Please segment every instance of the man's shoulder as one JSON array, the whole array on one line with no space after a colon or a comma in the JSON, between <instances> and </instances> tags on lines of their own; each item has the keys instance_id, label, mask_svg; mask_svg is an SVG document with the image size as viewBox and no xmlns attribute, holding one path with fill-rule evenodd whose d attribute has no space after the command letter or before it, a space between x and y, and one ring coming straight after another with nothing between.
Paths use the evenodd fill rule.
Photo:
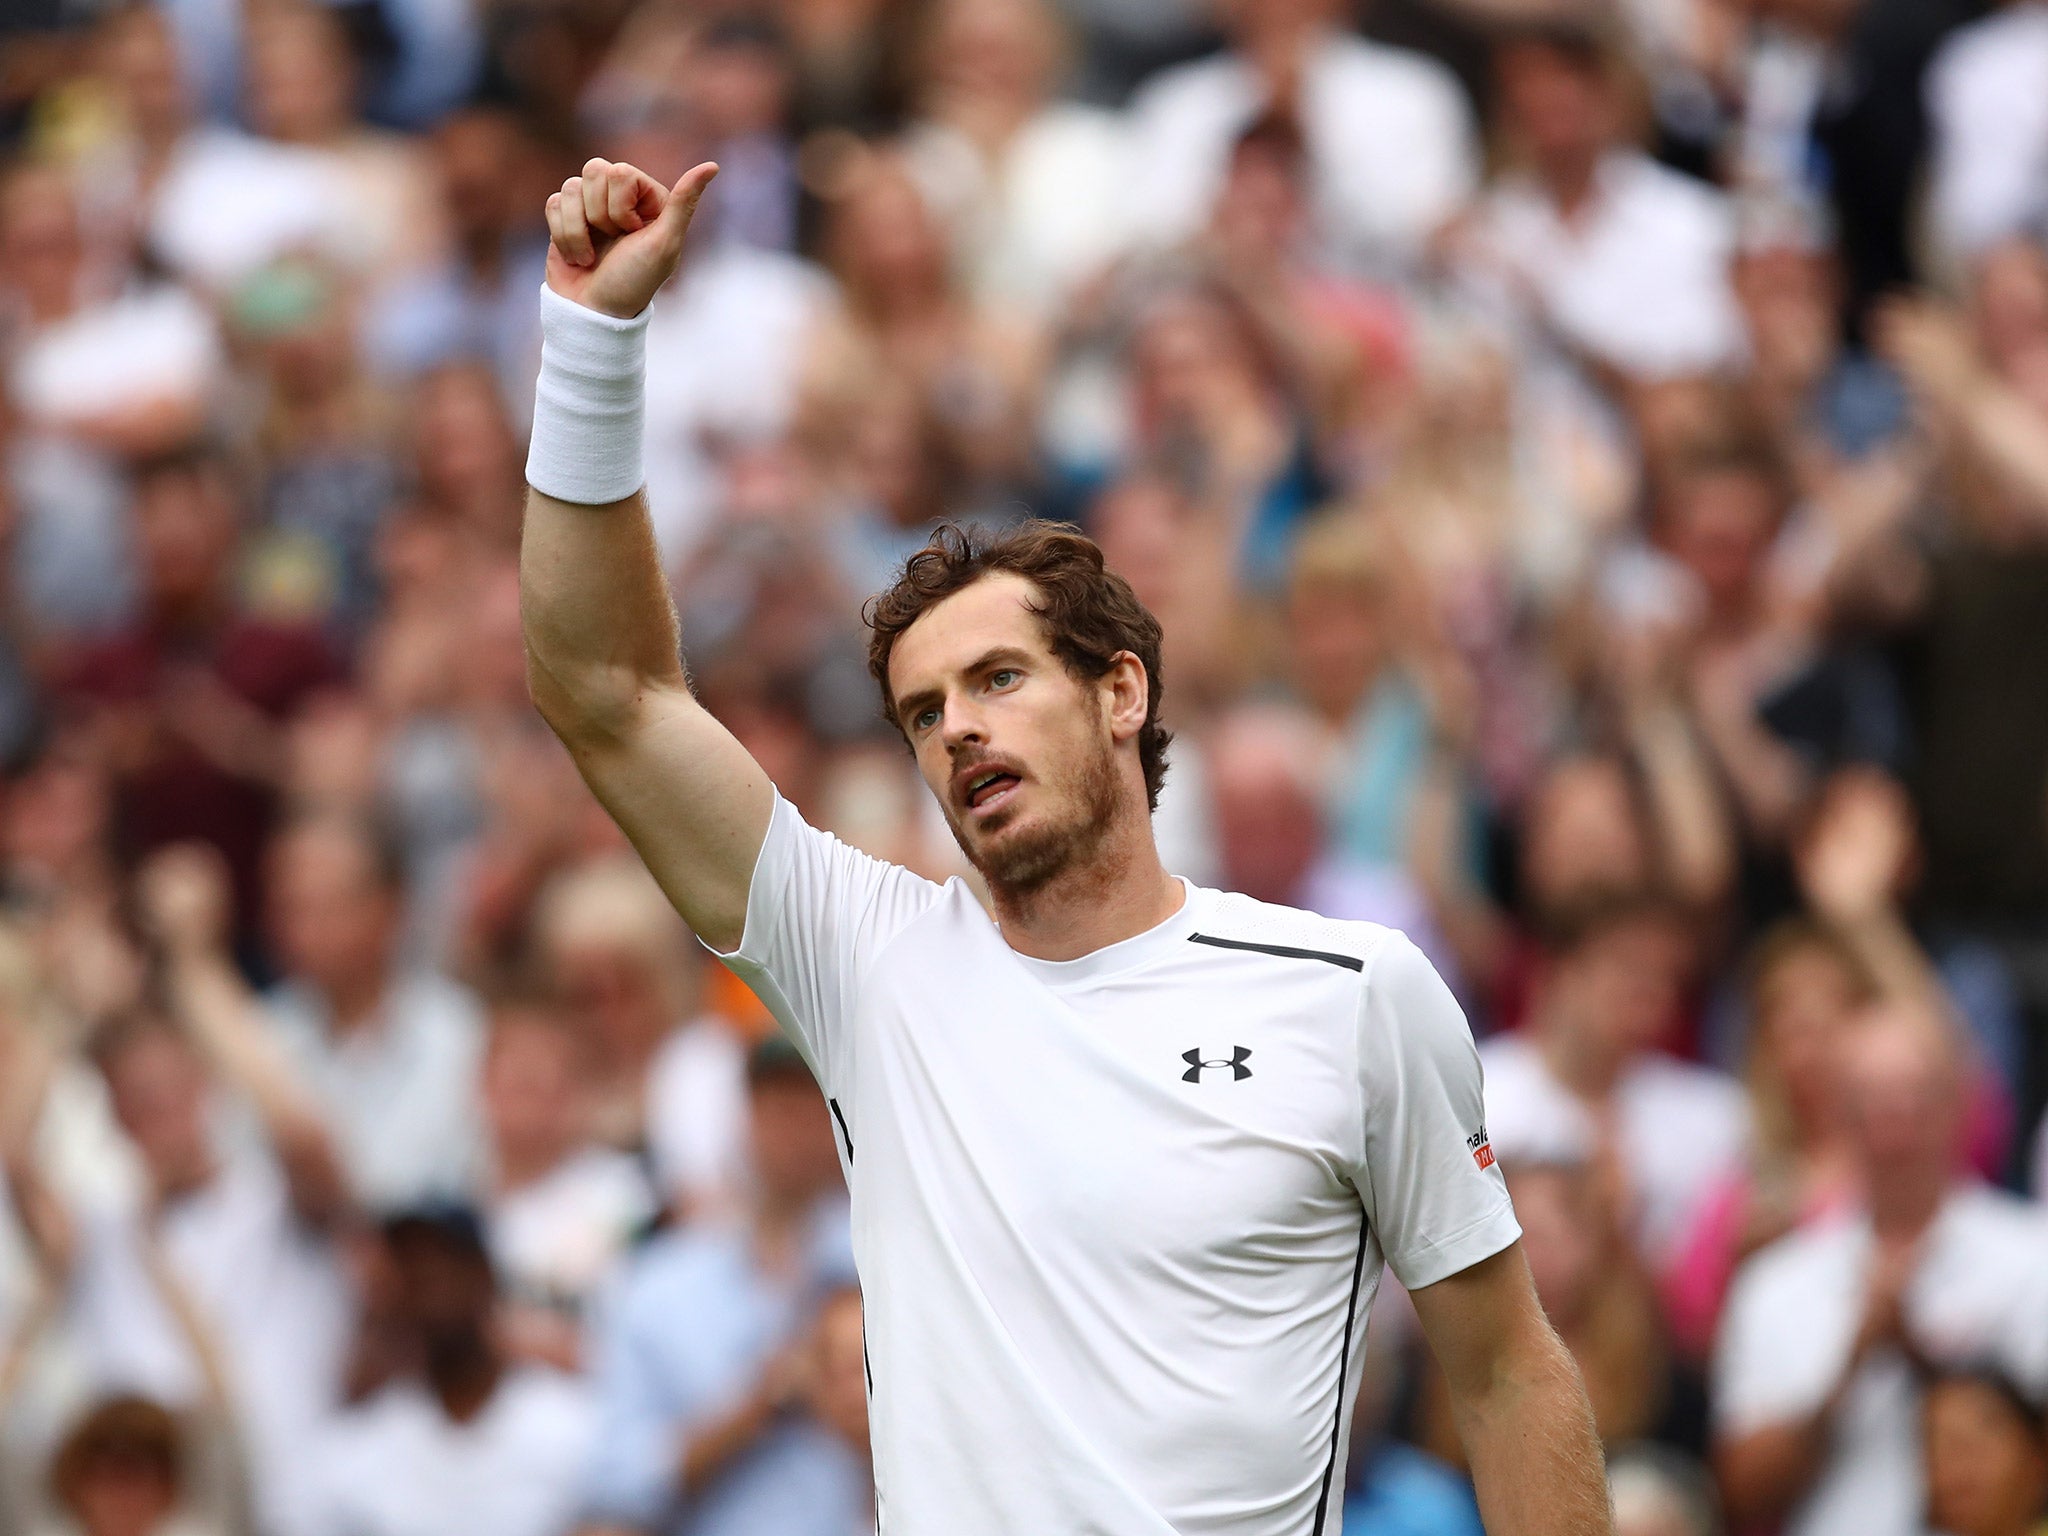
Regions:
<instances>
[{"instance_id":1,"label":"man's shoulder","mask_svg":"<svg viewBox=\"0 0 2048 1536\"><path fill-rule=\"evenodd\" d=\"M1265 955L1277 961L1318 961L1358 978L1367 976L1380 953L1410 943L1400 931L1371 921L1331 918L1317 912L1265 901L1230 891L1207 891L1190 943L1250 955Z\"/></svg>"}]
</instances>

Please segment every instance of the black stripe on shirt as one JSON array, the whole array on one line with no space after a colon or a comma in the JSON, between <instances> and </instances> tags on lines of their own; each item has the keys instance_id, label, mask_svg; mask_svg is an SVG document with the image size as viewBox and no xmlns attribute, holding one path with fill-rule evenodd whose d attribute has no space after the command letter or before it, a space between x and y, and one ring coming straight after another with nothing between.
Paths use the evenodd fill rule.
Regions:
<instances>
[{"instance_id":1,"label":"black stripe on shirt","mask_svg":"<svg viewBox=\"0 0 2048 1536\"><path fill-rule=\"evenodd\" d=\"M854 1159L853 1143L840 1105L836 1098L829 1098L828 1102L832 1113L837 1123L844 1142L848 1162L852 1163Z\"/></svg>"},{"instance_id":2,"label":"black stripe on shirt","mask_svg":"<svg viewBox=\"0 0 2048 1536\"><path fill-rule=\"evenodd\" d=\"M1362 1283L1363 1268L1370 1218L1362 1214L1360 1234L1345 1324L1337 1387L1337 1402L1329 1458L1322 1481L1321 1489L1310 1536L1321 1536L1326 1515L1340 1447L1345 1409L1345 1384L1358 1299Z\"/></svg>"},{"instance_id":3,"label":"black stripe on shirt","mask_svg":"<svg viewBox=\"0 0 2048 1536\"><path fill-rule=\"evenodd\" d=\"M1221 948L1257 952L1281 957L1316 960L1359 972L1363 970L1364 961L1357 957L1330 952L1229 939L1198 933L1189 935L1189 942Z\"/></svg>"}]
</instances>

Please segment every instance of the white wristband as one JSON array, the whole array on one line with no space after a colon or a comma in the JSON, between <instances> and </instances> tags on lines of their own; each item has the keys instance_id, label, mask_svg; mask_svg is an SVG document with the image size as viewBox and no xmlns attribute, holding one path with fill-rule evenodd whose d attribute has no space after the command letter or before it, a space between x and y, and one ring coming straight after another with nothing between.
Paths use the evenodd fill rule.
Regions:
<instances>
[{"instance_id":1,"label":"white wristband","mask_svg":"<svg viewBox=\"0 0 2048 1536\"><path fill-rule=\"evenodd\" d=\"M541 299L542 359L537 381L527 469L528 483L545 495L570 503L600 505L626 499L643 486L644 353L649 311L622 320L569 300L543 285Z\"/></svg>"}]
</instances>

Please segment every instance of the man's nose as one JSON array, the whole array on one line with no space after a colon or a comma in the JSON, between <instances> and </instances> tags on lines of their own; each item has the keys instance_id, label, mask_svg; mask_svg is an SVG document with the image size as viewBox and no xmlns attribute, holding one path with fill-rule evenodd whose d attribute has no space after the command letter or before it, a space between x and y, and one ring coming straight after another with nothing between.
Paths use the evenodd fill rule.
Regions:
<instances>
[{"instance_id":1,"label":"man's nose","mask_svg":"<svg viewBox=\"0 0 2048 1536\"><path fill-rule=\"evenodd\" d=\"M966 698L955 698L946 703L941 726L942 738L949 750L957 750L963 746L983 744L987 740L986 723L980 710Z\"/></svg>"}]
</instances>

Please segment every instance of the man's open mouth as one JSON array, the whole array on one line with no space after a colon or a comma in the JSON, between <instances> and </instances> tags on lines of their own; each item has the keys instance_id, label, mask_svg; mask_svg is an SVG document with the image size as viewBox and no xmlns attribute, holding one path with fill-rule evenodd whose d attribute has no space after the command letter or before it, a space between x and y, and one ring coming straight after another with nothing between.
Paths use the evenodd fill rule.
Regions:
<instances>
[{"instance_id":1,"label":"man's open mouth","mask_svg":"<svg viewBox=\"0 0 2048 1536\"><path fill-rule=\"evenodd\" d=\"M1002 769L990 769L973 777L967 784L966 797L969 808L977 810L988 808L1008 795L1021 781L1017 775Z\"/></svg>"}]
</instances>

